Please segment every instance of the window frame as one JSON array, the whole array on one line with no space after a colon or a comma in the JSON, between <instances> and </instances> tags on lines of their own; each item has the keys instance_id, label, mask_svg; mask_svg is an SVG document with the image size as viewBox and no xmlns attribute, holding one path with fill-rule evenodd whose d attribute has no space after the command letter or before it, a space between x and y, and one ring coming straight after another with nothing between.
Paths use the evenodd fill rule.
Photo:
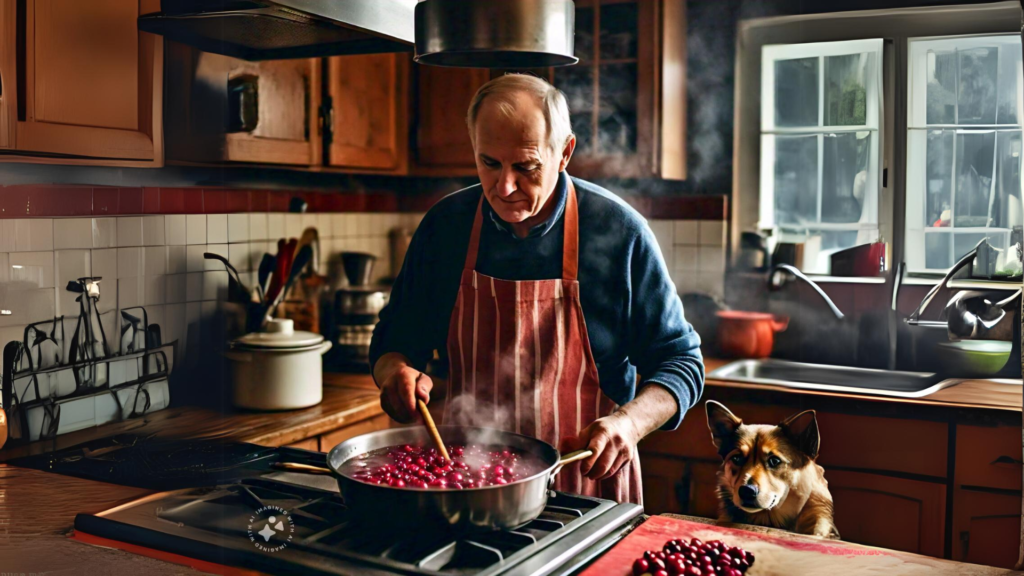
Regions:
<instances>
[{"instance_id":1,"label":"window frame","mask_svg":"<svg viewBox=\"0 0 1024 576\"><path fill-rule=\"evenodd\" d=\"M890 243L891 265L905 260L906 170L907 102L893 94L907 94L908 42L910 38L997 34L1019 34L1021 30L1021 5L1017 0L985 4L938 6L773 17L740 21L738 26L734 97L734 117L733 192L731 202L729 249L738 246L740 234L744 231L757 229L760 215L760 123L761 51L764 46L775 44L792 44L885 38L883 72L884 109L889 111L882 120L883 140L882 187L879 191L879 231ZM935 281L936 275L922 275L921 281Z\"/></svg>"}]
</instances>

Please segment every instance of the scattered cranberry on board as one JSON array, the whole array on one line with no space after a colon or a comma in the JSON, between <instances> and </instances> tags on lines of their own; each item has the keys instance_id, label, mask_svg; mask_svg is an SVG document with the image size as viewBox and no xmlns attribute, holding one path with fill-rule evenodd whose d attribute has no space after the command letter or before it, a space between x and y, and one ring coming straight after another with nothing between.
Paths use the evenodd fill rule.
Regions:
<instances>
[{"instance_id":1,"label":"scattered cranberry on board","mask_svg":"<svg viewBox=\"0 0 1024 576\"><path fill-rule=\"evenodd\" d=\"M671 540L666 543L662 550L647 550L644 556L635 560L632 567L632 575L637 576L743 576L753 563L755 559L753 554L738 547L731 547L717 540L705 543L695 538L688 542L681 539Z\"/></svg>"},{"instance_id":2,"label":"scattered cranberry on board","mask_svg":"<svg viewBox=\"0 0 1024 576\"><path fill-rule=\"evenodd\" d=\"M445 460L436 448L402 445L379 449L349 460L342 465L340 472L357 480L368 483L403 488L436 489L464 489L507 484L533 475L545 469L544 463L537 457L504 447L477 445L455 445L447 447L451 460Z\"/></svg>"}]
</instances>

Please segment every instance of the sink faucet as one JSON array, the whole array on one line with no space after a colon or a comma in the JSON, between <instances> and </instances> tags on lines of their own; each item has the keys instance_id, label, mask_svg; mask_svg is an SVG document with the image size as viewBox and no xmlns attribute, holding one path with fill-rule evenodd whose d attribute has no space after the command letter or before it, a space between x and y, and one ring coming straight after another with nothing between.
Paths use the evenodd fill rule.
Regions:
<instances>
[{"instance_id":1,"label":"sink faucet","mask_svg":"<svg viewBox=\"0 0 1024 576\"><path fill-rule=\"evenodd\" d=\"M802 280L815 290L828 306L838 320L842 320L845 316L822 289L815 282L810 279L795 267L787 264L777 264L772 268L768 278L768 286L770 290L775 291L783 287L787 281L787 272L797 278Z\"/></svg>"}]
</instances>

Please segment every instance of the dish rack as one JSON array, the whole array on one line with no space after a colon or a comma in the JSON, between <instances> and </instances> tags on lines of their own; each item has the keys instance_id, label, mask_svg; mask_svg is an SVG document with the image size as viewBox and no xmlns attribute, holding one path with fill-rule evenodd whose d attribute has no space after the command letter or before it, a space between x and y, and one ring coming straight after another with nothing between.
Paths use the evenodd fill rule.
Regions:
<instances>
[{"instance_id":1,"label":"dish rack","mask_svg":"<svg viewBox=\"0 0 1024 576\"><path fill-rule=\"evenodd\" d=\"M100 313L96 306L99 299L99 278L83 278L69 283L68 290L79 293L80 315L72 317L64 316L26 325L22 340L9 342L3 347L2 382L2 404L7 413L10 441L30 442L99 425L149 414L167 407L170 402L169 378L176 356L177 342L163 344L159 325L149 323L146 309L140 306Z\"/></svg>"}]
</instances>

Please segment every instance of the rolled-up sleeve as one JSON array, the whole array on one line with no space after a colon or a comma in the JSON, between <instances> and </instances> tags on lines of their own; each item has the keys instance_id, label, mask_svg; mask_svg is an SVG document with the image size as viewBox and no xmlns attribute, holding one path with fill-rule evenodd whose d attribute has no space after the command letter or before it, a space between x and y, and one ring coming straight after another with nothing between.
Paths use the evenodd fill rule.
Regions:
<instances>
[{"instance_id":1,"label":"rolled-up sleeve","mask_svg":"<svg viewBox=\"0 0 1024 576\"><path fill-rule=\"evenodd\" d=\"M700 399L704 384L704 369L699 336L685 318L681 301L671 280L663 257L653 234L647 225L643 225L634 240L631 252L629 314L630 344L629 351L630 361L636 366L641 378L640 388L650 384L660 384L673 395L677 403L677 413L663 426L662 430L673 430L679 426L686 411Z\"/></svg>"},{"instance_id":2,"label":"rolled-up sleeve","mask_svg":"<svg viewBox=\"0 0 1024 576\"><path fill-rule=\"evenodd\" d=\"M402 268L392 287L388 304L379 312L379 321L375 327L370 345L369 360L371 369L383 354L394 352L403 354L417 370L423 370L432 357L437 337L434 333L437 323L431 316L435 309L430 303L433 297L431 276L432 268L429 261L429 249L433 225L432 215L428 213L414 235L406 254Z\"/></svg>"}]
</instances>

